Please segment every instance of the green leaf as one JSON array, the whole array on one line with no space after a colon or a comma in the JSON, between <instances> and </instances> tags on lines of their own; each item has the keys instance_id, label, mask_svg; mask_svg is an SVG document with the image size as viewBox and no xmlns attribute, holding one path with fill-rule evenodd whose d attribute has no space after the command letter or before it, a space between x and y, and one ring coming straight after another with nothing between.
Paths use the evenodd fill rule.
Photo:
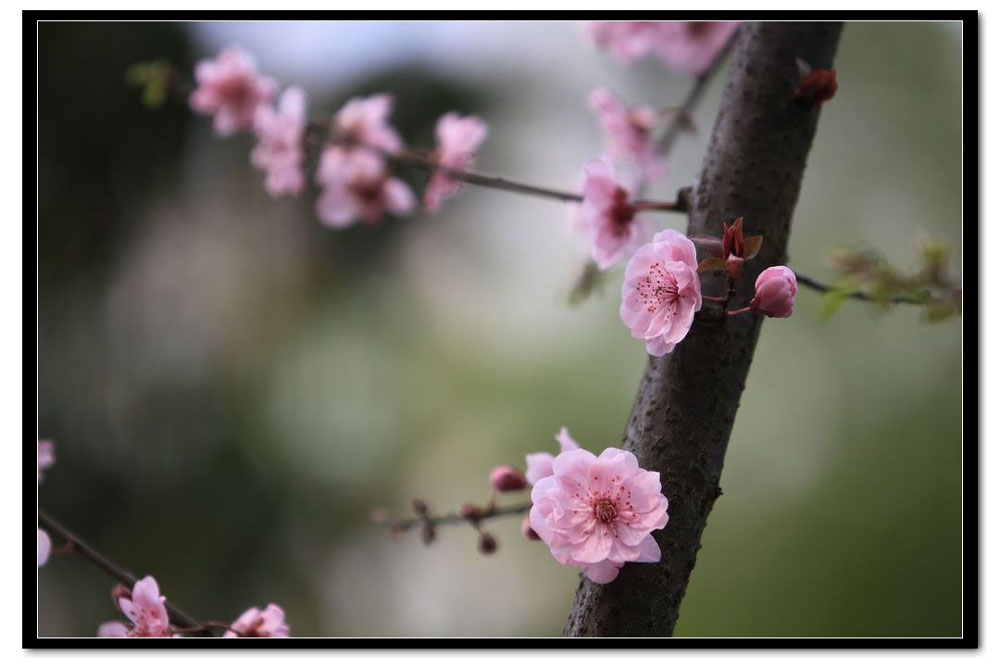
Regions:
<instances>
[{"instance_id":1,"label":"green leaf","mask_svg":"<svg viewBox=\"0 0 1000 669\"><path fill-rule=\"evenodd\" d=\"M849 290L837 289L833 289L825 294L822 299L820 307L820 321L823 322L830 320L848 299Z\"/></svg>"}]
</instances>

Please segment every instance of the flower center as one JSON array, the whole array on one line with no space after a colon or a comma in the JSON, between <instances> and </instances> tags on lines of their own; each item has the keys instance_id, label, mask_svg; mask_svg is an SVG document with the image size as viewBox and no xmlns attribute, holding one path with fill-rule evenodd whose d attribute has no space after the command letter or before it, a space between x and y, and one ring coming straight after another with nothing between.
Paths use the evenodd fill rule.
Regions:
<instances>
[{"instance_id":1,"label":"flower center","mask_svg":"<svg viewBox=\"0 0 1000 669\"><path fill-rule=\"evenodd\" d=\"M618 514L617 509L613 502L605 497L596 501L593 507L593 512L596 519L603 523L608 523L616 518Z\"/></svg>"},{"instance_id":2,"label":"flower center","mask_svg":"<svg viewBox=\"0 0 1000 669\"><path fill-rule=\"evenodd\" d=\"M649 312L653 313L660 308L676 301L679 293L676 278L666 270L660 263L656 262L651 266L646 278L636 287Z\"/></svg>"},{"instance_id":3,"label":"flower center","mask_svg":"<svg viewBox=\"0 0 1000 669\"><path fill-rule=\"evenodd\" d=\"M608 211L608 215L616 233L620 236L626 234L627 230L635 215L635 208L628 203L628 193L622 188L618 186L613 195L613 201Z\"/></svg>"}]
</instances>

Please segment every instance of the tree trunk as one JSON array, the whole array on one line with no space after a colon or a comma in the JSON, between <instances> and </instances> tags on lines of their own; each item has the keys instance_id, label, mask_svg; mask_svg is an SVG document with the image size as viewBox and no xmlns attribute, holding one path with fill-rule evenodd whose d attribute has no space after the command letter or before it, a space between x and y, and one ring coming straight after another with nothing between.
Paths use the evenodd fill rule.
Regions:
<instances>
[{"instance_id":1,"label":"tree trunk","mask_svg":"<svg viewBox=\"0 0 1000 669\"><path fill-rule=\"evenodd\" d=\"M725 453L761 325L760 316L746 314L726 319L714 303L706 303L690 332L670 356L650 358L625 432L624 447L635 453L642 467L660 472L670 518L666 529L654 534L664 554L659 564L626 563L615 582L598 586L582 576L565 632L569 636L671 636L710 512L721 491L719 485ZM743 307L752 296L755 277L766 267L784 263L790 224L820 110L803 108L794 100L799 78L795 59L800 57L814 67L831 68L842 26L838 23L748 23L741 26L734 49L728 80L701 174L692 194L688 234L721 235L721 223L743 215L746 235L764 234L760 255L748 262L732 306ZM704 276L705 295L724 295L726 289L721 276Z\"/></svg>"}]
</instances>

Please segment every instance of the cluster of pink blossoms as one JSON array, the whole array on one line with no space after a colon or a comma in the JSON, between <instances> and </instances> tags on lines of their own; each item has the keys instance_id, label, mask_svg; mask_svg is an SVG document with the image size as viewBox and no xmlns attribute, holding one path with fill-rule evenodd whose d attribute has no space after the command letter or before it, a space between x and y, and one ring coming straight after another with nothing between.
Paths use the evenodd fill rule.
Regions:
<instances>
[{"instance_id":1,"label":"cluster of pink blossoms","mask_svg":"<svg viewBox=\"0 0 1000 669\"><path fill-rule=\"evenodd\" d=\"M661 177L665 170L663 150L656 137L663 117L650 105L627 105L606 88L592 90L588 104L598 117L604 136L606 156L600 163L588 163L584 170L583 201L576 214L577 227L590 245L592 258L601 270L610 268L633 251L645 240L648 228L636 214L637 210L633 202L644 183ZM734 23L648 22L589 22L584 25L594 42L623 62L631 62L652 53L660 55L667 64L697 76L705 75L739 25ZM612 160L637 176L630 184L615 177Z\"/></svg>"},{"instance_id":2,"label":"cluster of pink blossoms","mask_svg":"<svg viewBox=\"0 0 1000 669\"><path fill-rule=\"evenodd\" d=\"M197 85L188 102L194 111L213 116L213 127L219 136L228 136L242 130L252 130L258 141L251 155L252 164L266 173L265 187L272 196L300 195L306 186L305 165L307 135L310 128L305 91L292 85L281 94L276 107L271 105L278 88L274 80L258 73L252 57L236 47L227 47L214 59L199 62L194 73ZM390 172L388 159L406 151L403 141L388 122L394 101L388 93L349 100L330 121L328 140L322 149L314 179L321 192L316 204L317 217L326 225L340 229L359 220L372 225L387 212L399 216L413 212L417 200L408 186ZM488 132L483 120L449 113L439 119L436 130L438 146L430 155L430 163L443 169L433 172L423 199L428 212L437 212L444 200L458 193L460 183L448 175L449 170L466 170L473 164L474 154Z\"/></svg>"},{"instance_id":3,"label":"cluster of pink blossoms","mask_svg":"<svg viewBox=\"0 0 1000 669\"><path fill-rule=\"evenodd\" d=\"M116 603L129 622L110 621L98 626L98 637L178 637L182 635L170 627L169 614L165 604L166 598L161 595L156 580L150 575L136 581L130 592L118 597ZM263 610L253 607L244 612L227 630L224 637L288 637L291 630L285 621L283 609L272 602Z\"/></svg>"},{"instance_id":4,"label":"cluster of pink blossoms","mask_svg":"<svg viewBox=\"0 0 1000 669\"><path fill-rule=\"evenodd\" d=\"M587 22L584 27L595 44L621 62L630 63L652 54L657 56L668 66L695 76L701 76L707 72L718 55L728 42L739 25L734 22Z\"/></svg>"},{"instance_id":5,"label":"cluster of pink blossoms","mask_svg":"<svg viewBox=\"0 0 1000 669\"><path fill-rule=\"evenodd\" d=\"M43 470L52 466L55 462L54 446L51 441L43 440L37 440L37 483L40 484L43 479ZM51 553L51 540L47 533L38 527L37 532L37 566L41 567L47 562Z\"/></svg>"},{"instance_id":6,"label":"cluster of pink blossoms","mask_svg":"<svg viewBox=\"0 0 1000 669\"><path fill-rule=\"evenodd\" d=\"M625 562L658 562L662 556L659 547L651 532L664 528L668 522L667 499L662 493L659 474L640 468L634 455L622 449L608 447L598 456L580 448L564 427L557 436L561 449L560 454L537 453L526 456L527 479L533 485L531 493L532 505L524 532L530 530L547 545L554 558L561 564L578 568L592 581L603 584L614 580Z\"/></svg>"}]
</instances>

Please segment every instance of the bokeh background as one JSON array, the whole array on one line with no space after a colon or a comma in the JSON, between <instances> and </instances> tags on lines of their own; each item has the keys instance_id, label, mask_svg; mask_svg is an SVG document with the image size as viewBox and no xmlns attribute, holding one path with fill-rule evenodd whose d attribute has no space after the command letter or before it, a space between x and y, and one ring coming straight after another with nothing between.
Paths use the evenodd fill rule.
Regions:
<instances>
[{"instance_id":1,"label":"bokeh background","mask_svg":"<svg viewBox=\"0 0 1000 669\"><path fill-rule=\"evenodd\" d=\"M295 635L560 635L578 576L551 560L543 544L523 541L515 517L493 523L500 552L481 557L470 528L443 529L429 548L413 534L395 540L368 520L374 505L405 513L417 495L441 512L488 499L487 473L496 463L522 464L525 452L557 449L553 436L563 424L591 450L618 444L646 357L618 320L617 279L579 307L565 299L587 251L568 229L569 208L557 202L470 188L436 217L416 216L337 232L323 228L313 213L314 191L297 200L272 200L249 163L250 136L220 140L181 104L149 111L123 80L128 65L162 56L189 73L195 62L234 42L254 53L263 72L307 88L313 113L331 112L352 94L392 91L397 97L394 123L414 145L429 146L436 116L452 109L488 118L492 132L477 161L481 170L557 187L575 188L582 164L600 153L599 128L583 103L592 87L609 85L628 98L661 106L679 104L691 81L653 61L624 67L591 48L576 25L561 23L43 23L39 29L39 436L56 441L58 461L39 490L42 505L134 571L157 576L166 597L202 619L231 620L249 605L283 604ZM961 628L961 319L928 326L909 308L884 314L850 303L829 323L819 322L819 296L802 290L794 319L766 322L731 443L722 485L676 631L680 635L957 635ZM824 279L831 247L865 242L904 267L915 267L914 243L921 232L951 243L954 272L961 273L961 25L915 23L848 24L837 61L841 91L824 109L791 236L790 265ZM100 622L114 618L107 577L83 560L57 555L39 573L39 635L93 635ZM652 194L669 197L696 176L723 86L715 80L696 115L697 132L677 144L667 179ZM660 223L682 228L683 219L664 216ZM418 189L425 175L402 172Z\"/></svg>"}]
</instances>

